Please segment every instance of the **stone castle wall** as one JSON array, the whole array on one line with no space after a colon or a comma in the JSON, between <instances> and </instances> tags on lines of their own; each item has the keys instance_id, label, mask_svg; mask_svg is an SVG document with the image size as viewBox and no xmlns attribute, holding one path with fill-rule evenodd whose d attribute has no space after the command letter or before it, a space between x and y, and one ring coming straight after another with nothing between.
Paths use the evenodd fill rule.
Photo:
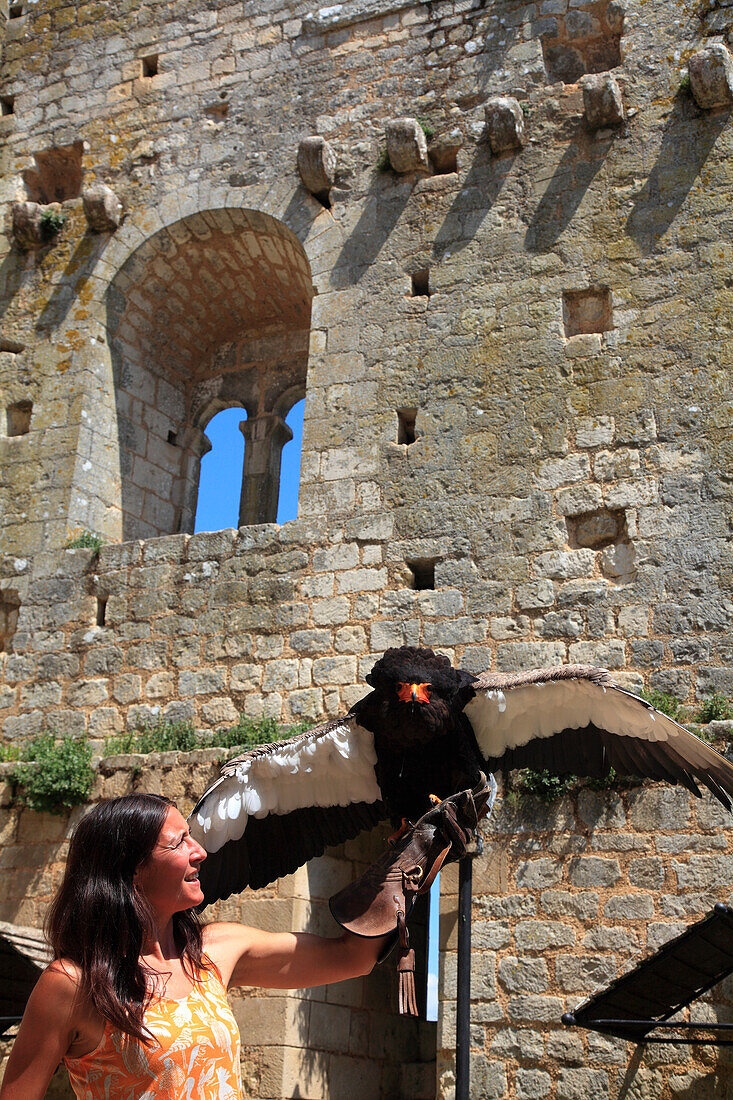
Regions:
<instances>
[{"instance_id":1,"label":"stone castle wall","mask_svg":"<svg viewBox=\"0 0 733 1100\"><path fill-rule=\"evenodd\" d=\"M320 9L301 3L0 4L1 195L8 234L0 240L0 590L0 727L7 742L50 728L101 739L163 712L207 728L231 725L241 712L290 720L336 714L356 701L373 660L391 644L431 644L471 670L585 661L609 666L624 684L669 690L689 702L733 687L731 659L731 235L729 111L699 109L685 80L687 59L702 43L728 41L731 7L645 2L356 0ZM639 1060L629 1050L558 1031L557 1010L731 890L726 819L658 791L597 797L581 793L552 813L553 833L528 808L492 820L497 836L477 905L474 1072L489 1095L573 1097L587 1091L673 1096L728 1087L724 1055L683 1063ZM243 407L249 424L241 529L190 536L207 417L229 404ZM299 520L276 528L256 509L273 496L282 417L306 393ZM2 857L13 861L15 920L37 921L54 852L15 843L41 827L32 815L9 816ZM425 173L380 171L387 121L417 116L434 131ZM616 129L589 130L578 76L609 67L620 81L627 121ZM66 221L57 238L27 252L12 241L13 201L60 202ZM302 187L295 165L299 140L309 134L325 137L337 155L336 179L325 204ZM523 149L495 157L486 136L485 102L498 93L517 97L526 129ZM126 216L115 233L88 230L80 190L97 180L121 197ZM350 1056L340 1047L311 1069L284 1069L280 1087L322 1096L332 1057ZM444 1007L438 1046L439 1089L450 1097L451 1023ZM97 530L106 541L99 555L60 549L73 528ZM349 1005L349 1035L358 1033L363 1006ZM455 907L445 876L446 923ZM345 1023L318 1025L344 1038ZM382 1087L426 1092L415 1082Z\"/></svg>"}]
</instances>

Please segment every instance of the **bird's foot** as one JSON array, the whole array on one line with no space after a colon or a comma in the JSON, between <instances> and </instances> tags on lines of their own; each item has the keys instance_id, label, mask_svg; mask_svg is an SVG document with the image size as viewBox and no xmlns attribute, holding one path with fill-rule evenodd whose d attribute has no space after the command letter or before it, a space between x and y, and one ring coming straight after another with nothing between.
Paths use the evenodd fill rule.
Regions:
<instances>
[{"instance_id":1,"label":"bird's foot","mask_svg":"<svg viewBox=\"0 0 733 1100\"><path fill-rule=\"evenodd\" d=\"M403 817L399 828L387 838L387 843L391 846L393 846L407 834L412 827L412 823L407 818Z\"/></svg>"}]
</instances>

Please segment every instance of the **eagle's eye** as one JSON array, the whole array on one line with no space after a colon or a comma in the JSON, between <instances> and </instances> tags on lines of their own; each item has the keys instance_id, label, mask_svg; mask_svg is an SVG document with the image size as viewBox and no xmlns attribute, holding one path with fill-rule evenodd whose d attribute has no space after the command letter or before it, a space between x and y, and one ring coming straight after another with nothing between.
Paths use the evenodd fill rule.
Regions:
<instances>
[{"instance_id":1,"label":"eagle's eye","mask_svg":"<svg viewBox=\"0 0 733 1100\"><path fill-rule=\"evenodd\" d=\"M427 683L410 683L400 682L398 685L398 697L400 701L407 702L413 702L428 703L430 699L431 684Z\"/></svg>"}]
</instances>

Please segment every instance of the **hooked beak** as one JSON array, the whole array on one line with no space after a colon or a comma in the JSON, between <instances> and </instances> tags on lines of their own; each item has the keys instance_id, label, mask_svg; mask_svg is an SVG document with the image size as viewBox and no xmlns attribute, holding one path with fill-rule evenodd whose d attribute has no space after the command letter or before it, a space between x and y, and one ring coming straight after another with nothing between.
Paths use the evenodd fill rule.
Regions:
<instances>
[{"instance_id":1,"label":"hooked beak","mask_svg":"<svg viewBox=\"0 0 733 1100\"><path fill-rule=\"evenodd\" d=\"M400 683L398 689L398 697L402 702L425 703L429 703L430 699L430 684L424 683Z\"/></svg>"}]
</instances>

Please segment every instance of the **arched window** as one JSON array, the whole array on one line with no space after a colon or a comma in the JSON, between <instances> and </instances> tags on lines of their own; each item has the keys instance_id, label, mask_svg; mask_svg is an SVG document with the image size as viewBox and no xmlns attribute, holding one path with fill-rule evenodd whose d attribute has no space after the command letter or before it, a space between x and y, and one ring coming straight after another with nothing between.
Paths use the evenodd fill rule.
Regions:
<instances>
[{"instance_id":1,"label":"arched window","mask_svg":"<svg viewBox=\"0 0 733 1100\"><path fill-rule=\"evenodd\" d=\"M246 411L238 406L222 410L212 417L204 431L212 447L201 459L198 493L194 531L211 531L238 526L244 461L245 439L240 427L247 416Z\"/></svg>"},{"instance_id":2,"label":"arched window","mask_svg":"<svg viewBox=\"0 0 733 1100\"><path fill-rule=\"evenodd\" d=\"M194 214L153 235L138 248L115 276L107 296L109 334L115 391L114 423L119 449L109 451L110 478L96 480L102 488L107 537L146 538L202 527L270 523L277 517L282 449L291 440L291 427L282 419L305 394L313 288L308 260L300 242L283 222L257 211L226 209ZM235 406L248 412L241 418L245 460L239 464L239 511L220 522L197 515L200 467L211 446L206 434L215 415ZM298 507L293 500L286 515Z\"/></svg>"}]
</instances>

